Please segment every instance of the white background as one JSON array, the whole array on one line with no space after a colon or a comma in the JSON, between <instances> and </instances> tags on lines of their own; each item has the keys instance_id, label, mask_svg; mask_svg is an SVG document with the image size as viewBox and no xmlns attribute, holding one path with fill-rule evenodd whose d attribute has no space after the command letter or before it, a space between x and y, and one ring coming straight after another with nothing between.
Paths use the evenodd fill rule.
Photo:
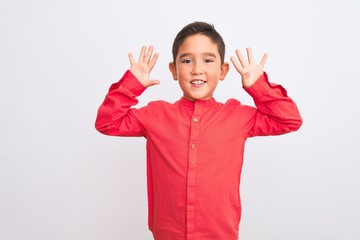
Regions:
<instances>
[{"instance_id":1,"label":"white background","mask_svg":"<svg viewBox=\"0 0 360 240\"><path fill-rule=\"evenodd\" d=\"M167 62L171 61L171 46L176 33L188 23L198 20L213 23L227 43L226 61L237 48L243 50L250 45L259 61L265 50L270 55L265 69L272 82L282 84L297 103L305 123L298 132L276 137L253 138L247 141L241 188L243 207L240 235L241 240L360 239L359 224L360 213L359 110L360 2L356 0L328 1L303 0L299 1L262 0L180 1L93 1L89 0L55 1L9 1L1 0L0 5L0 122L0 240L50 240L151 239L151 234L147 229L147 210L145 166L145 140L141 138L120 138L101 135L94 128L96 113L111 83L116 82L129 66L127 55L130 51L137 55L142 44L153 44L161 56L151 76L162 83L147 90L140 98L140 106L152 100L162 99L172 102L182 96L176 81L172 81ZM233 66L225 81L219 84L214 98L222 102L229 98L237 98L245 104L254 105L241 87L239 76Z\"/></svg>"}]
</instances>

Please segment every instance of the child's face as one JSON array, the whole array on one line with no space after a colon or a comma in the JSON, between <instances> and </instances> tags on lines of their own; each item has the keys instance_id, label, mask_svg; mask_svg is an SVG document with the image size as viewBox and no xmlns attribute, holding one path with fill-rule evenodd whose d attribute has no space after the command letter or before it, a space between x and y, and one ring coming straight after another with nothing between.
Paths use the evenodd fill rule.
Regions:
<instances>
[{"instance_id":1,"label":"child's face","mask_svg":"<svg viewBox=\"0 0 360 240\"><path fill-rule=\"evenodd\" d=\"M225 63L221 66L221 60L217 45L212 42L210 38L204 35L196 34L198 35L193 35L186 38L179 48L178 54L176 58L176 64L170 62L169 67L174 79L179 81L179 84L184 94L184 97L190 100L206 100L212 98L219 80L223 80L225 77L229 69L229 64Z\"/></svg>"}]
</instances>

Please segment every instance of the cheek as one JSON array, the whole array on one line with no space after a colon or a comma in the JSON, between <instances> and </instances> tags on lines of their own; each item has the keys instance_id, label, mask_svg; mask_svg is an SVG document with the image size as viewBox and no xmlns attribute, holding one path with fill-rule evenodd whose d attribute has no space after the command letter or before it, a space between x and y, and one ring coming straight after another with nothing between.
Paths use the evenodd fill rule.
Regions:
<instances>
[{"instance_id":1,"label":"cheek","mask_svg":"<svg viewBox=\"0 0 360 240\"><path fill-rule=\"evenodd\" d=\"M186 70L182 67L180 68L178 68L177 71L178 76L183 75L184 75L185 71Z\"/></svg>"},{"instance_id":2,"label":"cheek","mask_svg":"<svg viewBox=\"0 0 360 240\"><path fill-rule=\"evenodd\" d=\"M177 76L180 78L178 79L183 78L187 78L188 74L189 75L187 71L185 70L187 69L181 68L183 69L179 69L177 72Z\"/></svg>"}]
</instances>

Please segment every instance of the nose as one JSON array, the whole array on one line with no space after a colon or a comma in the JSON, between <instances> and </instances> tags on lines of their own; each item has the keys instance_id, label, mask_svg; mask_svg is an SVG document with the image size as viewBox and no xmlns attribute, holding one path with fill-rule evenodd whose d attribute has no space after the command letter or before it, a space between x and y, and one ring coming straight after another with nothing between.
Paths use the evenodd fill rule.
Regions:
<instances>
[{"instance_id":1,"label":"nose","mask_svg":"<svg viewBox=\"0 0 360 240\"><path fill-rule=\"evenodd\" d=\"M201 75L202 73L202 69L200 64L195 62L193 65L192 71L191 74L194 75Z\"/></svg>"}]
</instances>

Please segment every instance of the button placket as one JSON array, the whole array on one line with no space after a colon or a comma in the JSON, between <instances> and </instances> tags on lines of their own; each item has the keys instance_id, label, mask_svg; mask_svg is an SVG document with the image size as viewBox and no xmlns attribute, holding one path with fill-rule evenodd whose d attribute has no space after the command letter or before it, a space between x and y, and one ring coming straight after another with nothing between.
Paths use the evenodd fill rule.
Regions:
<instances>
[{"instance_id":1,"label":"button placket","mask_svg":"<svg viewBox=\"0 0 360 240\"><path fill-rule=\"evenodd\" d=\"M201 110L200 106L195 103L194 114L193 112L190 133L189 159L188 173L187 180L187 239L194 239L195 225L195 213L196 211L195 206L196 194L195 196L196 190L195 192L196 184L196 176L198 156L198 146L200 125L199 122Z\"/></svg>"}]
</instances>

